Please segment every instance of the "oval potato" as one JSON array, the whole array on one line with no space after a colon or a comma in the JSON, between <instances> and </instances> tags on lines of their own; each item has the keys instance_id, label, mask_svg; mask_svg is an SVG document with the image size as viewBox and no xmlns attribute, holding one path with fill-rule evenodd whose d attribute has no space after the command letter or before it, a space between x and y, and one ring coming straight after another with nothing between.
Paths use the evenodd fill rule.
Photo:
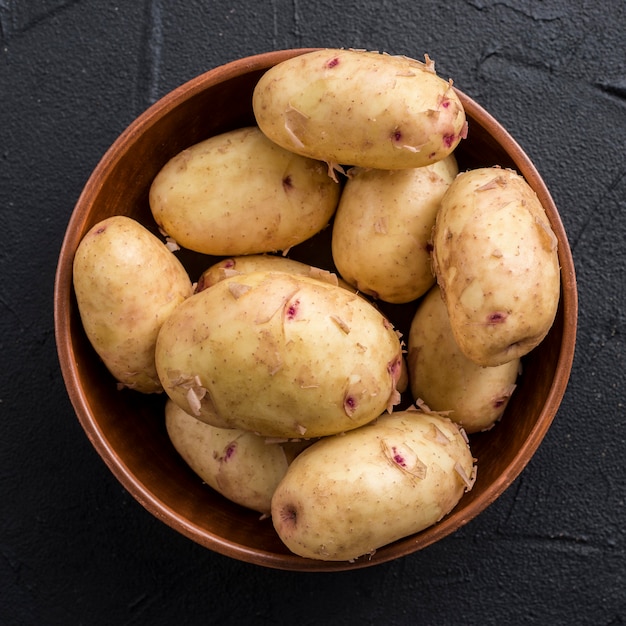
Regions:
<instances>
[{"instance_id":1,"label":"oval potato","mask_svg":"<svg viewBox=\"0 0 626 626\"><path fill-rule=\"evenodd\" d=\"M307 276L348 290L356 293L358 290L334 273L287 257L271 255L247 255L224 259L215 263L202 273L198 281L195 292L199 292L226 278L239 274L245 274L260 271L278 271L290 274ZM403 355L400 375L397 380L396 387L399 393L404 393L408 387L408 375L406 361Z\"/></svg>"},{"instance_id":2,"label":"oval potato","mask_svg":"<svg viewBox=\"0 0 626 626\"><path fill-rule=\"evenodd\" d=\"M355 428L374 419L401 399L395 385L401 372L401 345L395 331L378 311L361 297L344 289L308 277L268 271L230 277L192 296L163 325L157 342L156 355L157 370L166 392L179 406L191 414L209 419L214 412L220 417L218 426L244 429L273 437L318 437Z\"/></svg>"},{"instance_id":3,"label":"oval potato","mask_svg":"<svg viewBox=\"0 0 626 626\"><path fill-rule=\"evenodd\" d=\"M120 384L143 393L162 392L162 387L156 371L154 354L157 336L161 326L178 305L192 294L192 285L186 270L165 244L138 222L126 216L114 216L101 221L89 230L78 246L73 265L73 282L81 320L89 341L106 366Z\"/></svg>"},{"instance_id":4,"label":"oval potato","mask_svg":"<svg viewBox=\"0 0 626 626\"><path fill-rule=\"evenodd\" d=\"M472 170L459 174L444 196L436 221L433 237L433 265L448 311L451 325L457 344L467 357L480 365L495 366L522 356L539 344L548 332L555 318L560 295L560 272L557 249L557 240L541 203L524 178L512 170L491 167Z\"/></svg>"},{"instance_id":5,"label":"oval potato","mask_svg":"<svg viewBox=\"0 0 626 626\"><path fill-rule=\"evenodd\" d=\"M424 63L406 57L343 49L324 49L307 53L285 61L269 69L258 82L253 93L253 108L258 126L271 140L289 150L334 165L340 164L385 169L401 169L428 165L450 154L466 134L467 127L464 109L450 82L436 76L432 62Z\"/></svg>"},{"instance_id":6,"label":"oval potato","mask_svg":"<svg viewBox=\"0 0 626 626\"><path fill-rule=\"evenodd\" d=\"M432 411L443 412L453 421L461 425L468 434L489 429L500 419L514 390L521 365L519 357L496 367L483 367L468 359L457 346L450 325L448 314L438 286L434 285L420 303L411 323L408 340L408 358L410 386L415 401L423 401Z\"/></svg>"},{"instance_id":7,"label":"oval potato","mask_svg":"<svg viewBox=\"0 0 626 626\"><path fill-rule=\"evenodd\" d=\"M240 274L246 274L258 271L272 271L285 272L290 274L307 276L354 291L353 287L341 279L335 273L286 257L267 254L248 255L232 257L220 260L209 267L201 274L196 287L197 293L229 277Z\"/></svg>"},{"instance_id":8,"label":"oval potato","mask_svg":"<svg viewBox=\"0 0 626 626\"><path fill-rule=\"evenodd\" d=\"M157 224L182 247L209 255L224 256L270 252L287 249L311 237L327 225L336 208L340 191L339 185L328 176L326 167L323 163L294 154L269 141L257 127L245 127L212 137L190 147L172 158L155 177L149 192L150 207Z\"/></svg>"},{"instance_id":9,"label":"oval potato","mask_svg":"<svg viewBox=\"0 0 626 626\"><path fill-rule=\"evenodd\" d=\"M282 541L295 554L308 558L332 561L351 560L373 552L382 546L422 530L434 524L451 511L471 486L475 477L474 460L464 436L457 425L446 418L414 411L404 411L381 417L375 422L342 435L324 438L303 451L292 463L274 493L271 506L273 524Z\"/></svg>"},{"instance_id":10,"label":"oval potato","mask_svg":"<svg viewBox=\"0 0 626 626\"><path fill-rule=\"evenodd\" d=\"M437 212L443 195L458 173L458 168L453 154L430 166L400 170L388 170L353 168L343 190L335 216L332 233L332 253L334 262L342 278L362 292L389 303L406 303L421 297L435 282L431 260L431 238Z\"/></svg>"},{"instance_id":11,"label":"oval potato","mask_svg":"<svg viewBox=\"0 0 626 626\"><path fill-rule=\"evenodd\" d=\"M299 452L311 443L304 441L269 442L256 434L236 429L216 428L189 415L168 398L165 408L165 422L168 435L174 447L186 463L205 483L231 501L264 514L270 514L271 498L276 487L286 472L289 464Z\"/></svg>"}]
</instances>

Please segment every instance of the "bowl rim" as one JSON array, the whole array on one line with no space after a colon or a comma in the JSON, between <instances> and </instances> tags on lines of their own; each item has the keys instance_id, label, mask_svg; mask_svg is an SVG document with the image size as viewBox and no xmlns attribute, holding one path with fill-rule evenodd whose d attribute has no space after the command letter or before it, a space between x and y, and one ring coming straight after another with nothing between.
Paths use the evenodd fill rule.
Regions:
<instances>
[{"instance_id":1,"label":"bowl rim","mask_svg":"<svg viewBox=\"0 0 626 626\"><path fill-rule=\"evenodd\" d=\"M278 554L237 543L198 527L158 498L136 477L116 451L90 413L88 402L79 380L73 357L70 334L65 323L73 295L71 272L75 248L87 221L90 200L120 158L120 148L170 112L180 101L201 92L208 82L219 79L216 84L249 72L266 69L282 61L321 48L295 48L265 52L237 59L211 69L183 83L155 102L129 124L105 152L90 175L72 211L61 246L54 284L54 328L57 352L63 379L73 408L89 440L114 476L138 502L158 519L188 538L222 555L271 568L295 571L336 571L361 568L389 561L427 547L462 527L493 503L523 471L545 436L558 410L568 384L574 357L578 311L578 299L574 262L566 233L556 206L546 185L535 166L521 146L497 120L479 104L458 88L454 88L467 112L501 144L505 141L507 152L518 170L540 197L560 244L558 252L561 269L561 298L563 310L563 335L571 338L561 343L554 377L545 403L535 425L515 456L502 473L474 500L465 508L463 516L451 514L429 529L428 537L416 539L412 536L398 541L382 557L358 560L354 563L317 561L289 554Z\"/></svg>"},{"instance_id":2,"label":"bowl rim","mask_svg":"<svg viewBox=\"0 0 626 626\"><path fill-rule=\"evenodd\" d=\"M503 138L507 144L507 152L520 173L535 191L548 215L551 226L559 242L558 255L560 265L561 285L560 304L563 308L563 327L562 336L571 337L569 342L561 342L555 375L539 419L505 473L499 477L505 479L501 485L497 480L485 491L488 495L487 505L491 504L515 479L527 465L545 436L555 417L568 385L575 352L578 314L578 297L575 266L567 234L553 198L545 182L531 159L514 137L499 123L495 117L465 93L455 88L466 110L471 112L472 117L488 130L496 130L501 144ZM551 417L545 417L548 412L552 413Z\"/></svg>"}]
</instances>

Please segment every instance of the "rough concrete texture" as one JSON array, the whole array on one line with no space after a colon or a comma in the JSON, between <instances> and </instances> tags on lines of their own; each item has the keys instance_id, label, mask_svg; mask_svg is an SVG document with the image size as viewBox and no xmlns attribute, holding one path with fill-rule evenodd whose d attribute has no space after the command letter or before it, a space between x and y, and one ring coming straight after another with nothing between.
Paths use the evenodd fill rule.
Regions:
<instances>
[{"instance_id":1,"label":"rough concrete texture","mask_svg":"<svg viewBox=\"0 0 626 626\"><path fill-rule=\"evenodd\" d=\"M519 624L623 624L626 620L626 467L625 367L626 303L623 287L626 264L626 48L626 6L623 2L510 0L332 2L292 0L214 2L161 0L102 2L94 0L0 0L0 201L4 243L0 252L0 352L3 364L0 391L0 623L7 624L392 624L450 625ZM52 292L57 255L72 208L93 167L120 132L153 101L196 74L238 57L277 48L335 46L376 49L420 58L428 52L439 70L501 121L535 161L553 195L570 238L578 274L580 309L578 347L569 388L557 418L530 465L498 501L457 533L419 553L392 563L350 573L315 575L272 571L222 557L192 543L151 516L118 484L92 448L74 416L60 376L53 335Z\"/></svg>"}]
</instances>

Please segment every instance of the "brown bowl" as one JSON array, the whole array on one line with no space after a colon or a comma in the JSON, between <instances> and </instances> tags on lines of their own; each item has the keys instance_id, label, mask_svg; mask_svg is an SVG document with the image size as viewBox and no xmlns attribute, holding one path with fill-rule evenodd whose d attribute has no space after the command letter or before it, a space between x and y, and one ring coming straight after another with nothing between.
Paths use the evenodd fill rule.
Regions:
<instances>
[{"instance_id":1,"label":"brown bowl","mask_svg":"<svg viewBox=\"0 0 626 626\"><path fill-rule=\"evenodd\" d=\"M164 396L145 396L128 390L116 391L116 384L90 346L82 328L72 287L72 262L78 243L92 225L116 213L132 216L157 233L148 205L148 188L160 168L179 151L209 136L254 123L250 97L257 81L267 68L308 50L287 50L266 53L234 61L197 77L166 95L131 124L108 150L86 184L71 217L60 254L55 283L54 306L56 339L61 368L71 402L90 441L121 484L150 512L177 531L211 550L240 560L286 570L330 571L360 568L388 561L415 552L452 533L490 505L523 470L545 435L559 407L568 382L574 354L577 317L577 294L573 261L566 234L552 198L532 162L510 135L479 105L459 91L469 122L469 135L455 151L461 169L498 165L518 170L538 194L558 239L562 281L561 301L554 326L542 344L524 359L524 372L502 420L491 431L471 436L472 451L478 460L478 478L472 491L465 495L453 512L431 528L377 550L374 555L351 563L308 560L289 553L274 532L271 521L230 502L203 484L175 452L166 434L163 416ZM332 267L327 231L292 250L292 257L326 267ZM215 260L182 251L180 255L194 281ZM409 305L387 312L405 336L414 307Z\"/></svg>"}]
</instances>

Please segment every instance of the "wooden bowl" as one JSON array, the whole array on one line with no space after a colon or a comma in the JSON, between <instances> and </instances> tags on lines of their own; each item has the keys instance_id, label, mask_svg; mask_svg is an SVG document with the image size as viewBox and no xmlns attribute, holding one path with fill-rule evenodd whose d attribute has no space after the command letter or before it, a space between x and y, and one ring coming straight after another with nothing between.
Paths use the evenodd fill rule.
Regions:
<instances>
[{"instance_id":1,"label":"wooden bowl","mask_svg":"<svg viewBox=\"0 0 626 626\"><path fill-rule=\"evenodd\" d=\"M502 420L491 431L471 436L471 448L478 461L478 476L473 490L465 495L453 512L431 528L377 550L375 554L350 563L308 560L289 553L275 533L270 519L260 520L258 514L231 503L203 484L176 453L166 434L163 415L164 395L147 396L128 390L116 391L116 384L90 346L82 327L72 286L72 264L75 251L86 230L102 219L117 214L131 215L157 234L148 203L148 190L155 175L170 158L183 149L207 137L254 123L250 97L257 81L266 69L307 49L270 52L234 61L201 75L169 93L133 122L108 150L86 184L71 217L60 254L55 283L54 306L56 340L63 377L74 409L90 441L118 480L148 511L183 535L223 555L269 567L288 570L329 571L367 567L413 553L454 532L490 505L522 471L546 434L559 406L568 382L574 354L577 317L577 293L572 256L559 214L541 177L525 153L497 121L471 99L459 91L469 122L469 135L455 152L461 169L497 165L518 169L538 194L558 239L562 281L561 301L554 326L542 344L524 359L524 372ZM328 230L292 250L290 256L332 269ZM216 259L181 251L179 257L186 265L193 280ZM386 311L406 337L415 305L406 305Z\"/></svg>"}]
</instances>

